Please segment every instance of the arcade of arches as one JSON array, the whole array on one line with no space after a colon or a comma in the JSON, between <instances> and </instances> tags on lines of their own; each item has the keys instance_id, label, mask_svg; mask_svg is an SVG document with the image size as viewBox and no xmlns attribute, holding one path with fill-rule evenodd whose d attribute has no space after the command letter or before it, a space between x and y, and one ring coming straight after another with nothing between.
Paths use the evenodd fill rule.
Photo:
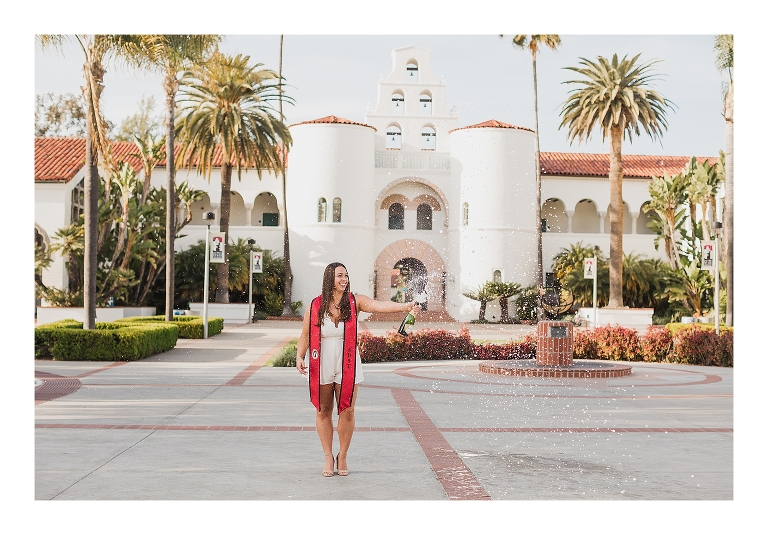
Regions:
<instances>
[{"instance_id":1,"label":"arcade of arches","mask_svg":"<svg viewBox=\"0 0 768 535\"><path fill-rule=\"evenodd\" d=\"M596 203L589 199L583 199L577 202L574 207L567 207L561 199L549 198L542 205L541 218L546 221L546 232L559 233L598 233L609 234L610 230L608 207L605 207L605 211L599 211ZM624 205L623 234L656 234L648 226L654 216L650 213L645 213L642 208L649 203L645 203L640 208L639 212L632 212L625 201Z\"/></svg>"}]
</instances>

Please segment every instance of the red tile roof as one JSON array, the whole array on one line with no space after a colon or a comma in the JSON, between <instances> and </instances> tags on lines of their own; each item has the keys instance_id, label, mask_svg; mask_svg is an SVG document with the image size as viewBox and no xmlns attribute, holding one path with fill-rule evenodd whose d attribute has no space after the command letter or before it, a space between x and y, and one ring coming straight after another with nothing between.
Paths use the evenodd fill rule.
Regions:
<instances>
[{"instance_id":1,"label":"red tile roof","mask_svg":"<svg viewBox=\"0 0 768 535\"><path fill-rule=\"evenodd\" d=\"M69 182L83 166L85 157L85 139L79 138L36 137L35 142L35 182ZM550 152L541 152L542 174L550 176L586 176L607 177L609 170L609 154L601 154ZM666 171L670 174L679 173L689 161L689 157L676 156L631 155L626 154L622 156L623 175L630 178L660 176ZM136 146L130 142L113 142L114 156L129 162L137 172L141 167L139 159L126 155L137 152ZM221 166L221 152L218 148L214 157L214 167ZM714 157L698 158L699 162L707 160L712 164L719 160ZM324 118L316 121L327 122L335 122ZM166 165L164 159L157 166ZM338 121L345 120L334 117Z\"/></svg>"},{"instance_id":2,"label":"red tile roof","mask_svg":"<svg viewBox=\"0 0 768 535\"><path fill-rule=\"evenodd\" d=\"M608 177L610 161L608 154L570 153L555 152L540 152L542 175L579 176L593 176ZM681 172L691 157L677 156L663 156L622 154L622 160L623 176L632 178L641 177L661 176L666 172L671 175ZM708 159L711 165L717 162L718 158L712 157L696 158L700 163Z\"/></svg>"},{"instance_id":3,"label":"red tile roof","mask_svg":"<svg viewBox=\"0 0 768 535\"><path fill-rule=\"evenodd\" d=\"M484 122L473 125L457 128L449 131L449 133L459 130L477 128L502 128L523 130L533 132L533 130L528 128L513 125L495 120L492 119Z\"/></svg>"},{"instance_id":4,"label":"red tile roof","mask_svg":"<svg viewBox=\"0 0 768 535\"><path fill-rule=\"evenodd\" d=\"M83 168L85 161L85 138L35 137L35 153L34 172L35 182L68 182ZM137 172L141 167L140 159L127 155L137 152L137 148L134 143L126 142L116 142L112 144L115 158L128 162Z\"/></svg>"},{"instance_id":5,"label":"red tile roof","mask_svg":"<svg viewBox=\"0 0 768 535\"><path fill-rule=\"evenodd\" d=\"M373 126L363 123L356 122L346 119L331 115L317 119L293 124L289 126L289 128L294 126L306 124L326 124L330 123L337 124L346 124L363 126L371 128L377 131Z\"/></svg>"}]
</instances>

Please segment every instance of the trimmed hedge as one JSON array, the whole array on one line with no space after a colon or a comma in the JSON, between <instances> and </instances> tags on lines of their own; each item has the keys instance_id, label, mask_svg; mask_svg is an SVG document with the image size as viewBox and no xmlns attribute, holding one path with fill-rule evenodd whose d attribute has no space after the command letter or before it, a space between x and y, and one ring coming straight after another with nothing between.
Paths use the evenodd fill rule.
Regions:
<instances>
[{"instance_id":1,"label":"trimmed hedge","mask_svg":"<svg viewBox=\"0 0 768 535\"><path fill-rule=\"evenodd\" d=\"M709 330L715 330L715 325L712 323L670 323L666 324L666 328L670 331L673 336L677 334L681 330L695 328L697 327L702 329ZM721 325L720 324L719 328L721 332L728 331L733 332L734 328Z\"/></svg>"},{"instance_id":2,"label":"trimmed hedge","mask_svg":"<svg viewBox=\"0 0 768 535\"><path fill-rule=\"evenodd\" d=\"M123 361L134 361L173 348L178 338L179 330L178 325L153 323L139 324L119 324L104 322L98 322L93 330L82 330L82 322L71 320L64 320L35 328L35 358L60 360Z\"/></svg>"},{"instance_id":3,"label":"trimmed hedge","mask_svg":"<svg viewBox=\"0 0 768 535\"><path fill-rule=\"evenodd\" d=\"M203 339L203 320L201 316L174 316L172 322L178 325L179 329L179 338L190 339ZM112 323L139 323L143 324L150 323L165 323L165 316L161 315L155 316L137 316L124 318L116 320ZM224 322L223 318L215 317L208 317L208 336L210 337L223 332Z\"/></svg>"}]
</instances>

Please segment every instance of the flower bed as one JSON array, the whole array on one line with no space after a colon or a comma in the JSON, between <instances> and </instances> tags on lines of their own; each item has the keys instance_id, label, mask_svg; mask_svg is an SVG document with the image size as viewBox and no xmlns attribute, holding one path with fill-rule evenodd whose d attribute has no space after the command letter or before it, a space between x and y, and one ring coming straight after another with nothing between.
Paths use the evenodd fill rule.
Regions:
<instances>
[{"instance_id":1,"label":"flower bed","mask_svg":"<svg viewBox=\"0 0 768 535\"><path fill-rule=\"evenodd\" d=\"M659 362L728 367L733 367L733 330L726 330L717 335L713 329L701 328L695 324L673 334L667 327L659 326L650 328L644 336L639 336L636 330L618 326L608 326L576 331L574 338L574 359ZM415 360L441 360L464 359L493 360L531 359L536 357L537 336L531 333L520 339L502 343L478 343L472 341L466 328L458 332L426 329L412 333L409 337L403 337L394 332L389 332L384 336L375 336L369 333L359 333L358 340L362 363L391 362Z\"/></svg>"}]
</instances>

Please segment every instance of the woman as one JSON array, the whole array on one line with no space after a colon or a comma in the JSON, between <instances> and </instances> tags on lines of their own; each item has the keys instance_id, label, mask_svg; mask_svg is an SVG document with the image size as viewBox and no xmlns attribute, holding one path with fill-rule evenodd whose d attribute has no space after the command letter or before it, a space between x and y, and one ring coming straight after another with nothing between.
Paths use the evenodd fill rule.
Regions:
<instances>
[{"instance_id":1,"label":"woman","mask_svg":"<svg viewBox=\"0 0 768 535\"><path fill-rule=\"evenodd\" d=\"M349 280L347 270L343 264L334 261L326 267L323 277L322 294L314 299L304 314L302 332L298 342L296 367L302 375L309 375L310 399L317 409L316 426L325 457L323 476L329 477L334 475L334 458L332 453L333 437L332 411L335 398L339 415L338 430L340 449L335 459L338 474L342 476L349 475L346 458L355 425L354 410L357 394L356 384L364 380L360 357L357 347L357 317L359 312L412 312L415 316L420 308L417 304L377 301L363 295L353 295L349 290Z\"/></svg>"}]
</instances>

